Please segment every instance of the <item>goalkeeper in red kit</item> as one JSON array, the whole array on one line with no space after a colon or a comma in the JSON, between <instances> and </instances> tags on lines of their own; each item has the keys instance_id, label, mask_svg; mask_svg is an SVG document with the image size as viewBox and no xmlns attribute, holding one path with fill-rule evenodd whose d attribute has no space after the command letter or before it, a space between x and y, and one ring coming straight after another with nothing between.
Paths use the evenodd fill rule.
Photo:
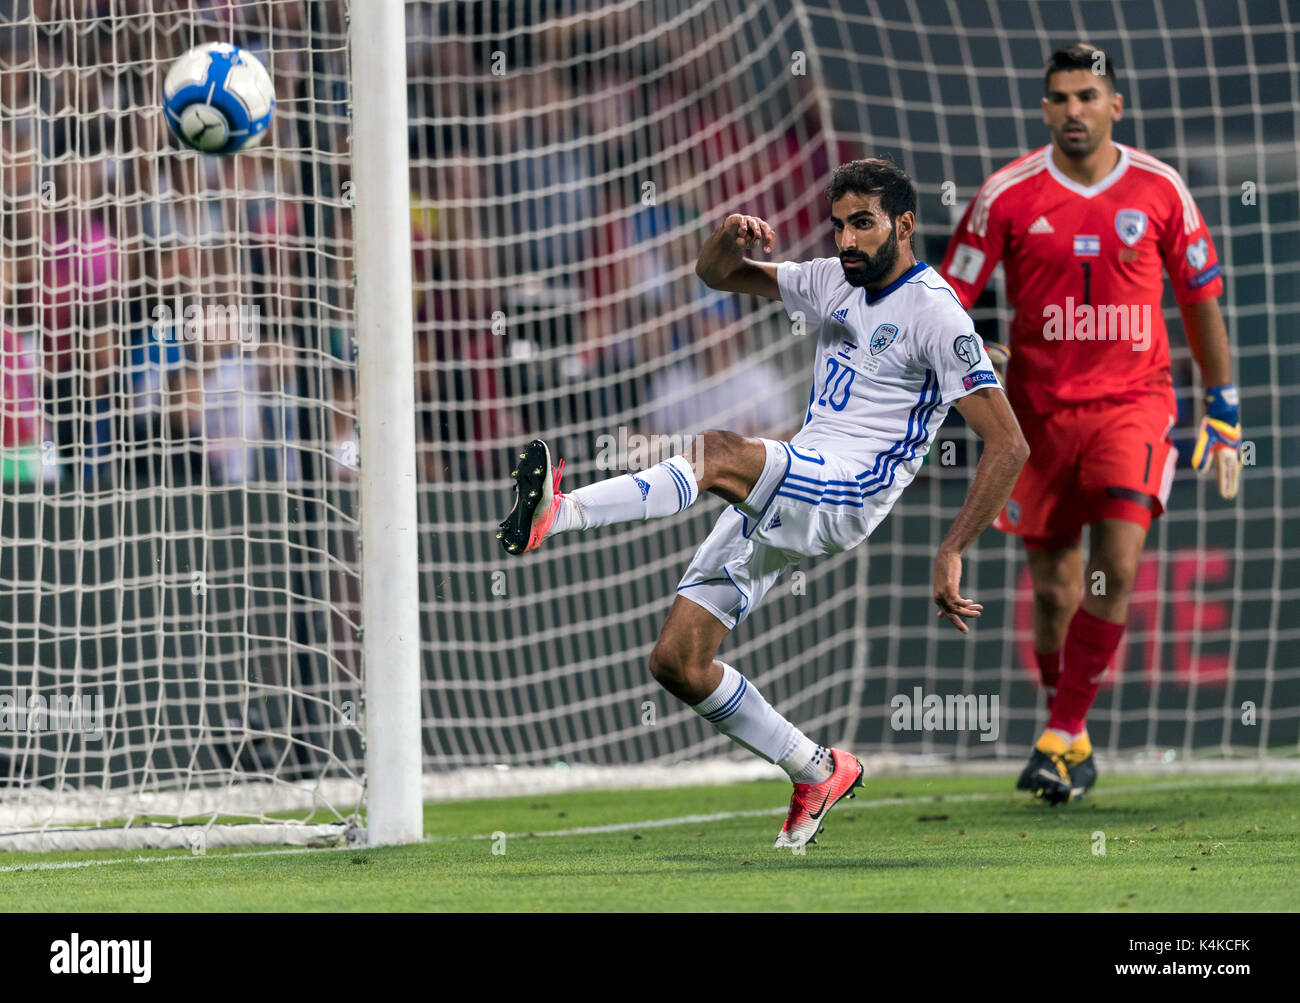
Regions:
<instances>
[{"instance_id":1,"label":"goalkeeper in red kit","mask_svg":"<svg viewBox=\"0 0 1300 1003\"><path fill-rule=\"evenodd\" d=\"M1035 650L1051 716L1017 785L1054 805L1085 794L1097 777L1085 719L1123 633L1130 597L1150 523L1165 510L1177 455L1169 435L1177 417L1162 310L1163 270L1170 275L1187 339L1206 388L1205 413L1192 461L1197 469L1215 468L1222 497L1235 497L1240 463L1240 424L1227 335L1217 301L1223 287L1214 243L1186 186L1174 168L1110 138L1124 107L1108 53L1083 43L1053 53L1046 67L1043 112L1052 142L995 172L983 183L951 239L940 271L969 310L999 261L1004 263L1006 292L1015 312L1005 357L1007 393L1032 452L995 527L1023 538L1033 581ZM1081 544L1083 526L1090 527L1086 569Z\"/></svg>"}]
</instances>

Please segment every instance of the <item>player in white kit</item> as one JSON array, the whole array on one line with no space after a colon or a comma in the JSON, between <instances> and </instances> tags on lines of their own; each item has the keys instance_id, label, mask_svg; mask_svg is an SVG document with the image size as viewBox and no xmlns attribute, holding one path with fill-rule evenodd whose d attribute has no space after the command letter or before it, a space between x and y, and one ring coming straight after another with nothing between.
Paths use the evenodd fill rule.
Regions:
<instances>
[{"instance_id":1,"label":"player in white kit","mask_svg":"<svg viewBox=\"0 0 1300 1003\"><path fill-rule=\"evenodd\" d=\"M791 318L817 339L813 378L803 428L788 442L708 430L689 451L644 471L610 478L566 494L559 490L563 460L553 472L546 443L536 439L519 454L514 508L497 535L512 555L535 549L548 535L676 514L710 490L730 503L686 570L650 662L655 679L733 740L783 768L794 784L790 809L776 846L804 847L820 832L826 812L861 783L863 766L851 753L819 746L771 707L748 678L715 657L724 636L755 608L790 562L854 548L868 537L915 475L950 405L955 405L985 446L966 500L939 549L934 569L934 598L940 613L964 633L983 607L959 595L961 555L1003 508L1029 451L972 321L944 280L911 252L917 194L907 175L891 161L870 159L840 165L826 190L839 256L776 264L746 258L744 249L775 246L775 233L764 220L733 213L702 248L696 272L711 288L782 300Z\"/></svg>"}]
</instances>

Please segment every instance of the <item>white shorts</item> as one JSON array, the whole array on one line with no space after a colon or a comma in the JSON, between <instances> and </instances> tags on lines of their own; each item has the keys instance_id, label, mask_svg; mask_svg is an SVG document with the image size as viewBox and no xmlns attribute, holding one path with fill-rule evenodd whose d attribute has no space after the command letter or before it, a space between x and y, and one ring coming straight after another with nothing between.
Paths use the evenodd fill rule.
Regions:
<instances>
[{"instance_id":1,"label":"white shorts","mask_svg":"<svg viewBox=\"0 0 1300 1003\"><path fill-rule=\"evenodd\" d=\"M762 439L768 453L766 465L749 497L743 503L726 508L690 563L676 591L706 609L731 630L753 610L779 578L783 568L804 558L837 553L861 544L893 505L894 493L887 499L862 498L858 477L860 463L776 440Z\"/></svg>"}]
</instances>

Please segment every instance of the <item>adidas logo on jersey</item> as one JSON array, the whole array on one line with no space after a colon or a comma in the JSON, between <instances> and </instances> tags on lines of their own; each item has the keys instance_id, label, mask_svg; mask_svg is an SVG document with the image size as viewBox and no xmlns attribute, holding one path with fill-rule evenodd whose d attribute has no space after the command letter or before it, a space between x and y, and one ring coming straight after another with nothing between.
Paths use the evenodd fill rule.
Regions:
<instances>
[{"instance_id":1,"label":"adidas logo on jersey","mask_svg":"<svg viewBox=\"0 0 1300 1003\"><path fill-rule=\"evenodd\" d=\"M782 525L779 513L774 513L766 528L768 531L779 527Z\"/></svg>"},{"instance_id":2,"label":"adidas logo on jersey","mask_svg":"<svg viewBox=\"0 0 1300 1003\"><path fill-rule=\"evenodd\" d=\"M650 489L649 483L637 477L633 476L633 479L639 487L643 502L645 501L648 496Z\"/></svg>"},{"instance_id":3,"label":"adidas logo on jersey","mask_svg":"<svg viewBox=\"0 0 1300 1003\"><path fill-rule=\"evenodd\" d=\"M1028 230L1028 234L1045 234L1054 233L1054 229L1044 216L1040 215L1031 225Z\"/></svg>"},{"instance_id":4,"label":"adidas logo on jersey","mask_svg":"<svg viewBox=\"0 0 1300 1003\"><path fill-rule=\"evenodd\" d=\"M848 308L843 308L836 311L832 314L833 319L840 324L844 324L847 316Z\"/></svg>"}]
</instances>

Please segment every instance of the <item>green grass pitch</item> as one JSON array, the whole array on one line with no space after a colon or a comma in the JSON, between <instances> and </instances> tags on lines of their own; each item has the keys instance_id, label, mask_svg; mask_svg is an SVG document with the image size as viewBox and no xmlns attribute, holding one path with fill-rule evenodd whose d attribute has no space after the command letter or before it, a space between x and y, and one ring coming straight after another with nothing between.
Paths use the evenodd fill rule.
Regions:
<instances>
[{"instance_id":1,"label":"green grass pitch","mask_svg":"<svg viewBox=\"0 0 1300 1003\"><path fill-rule=\"evenodd\" d=\"M1032 803L1001 777L873 777L855 801L844 801L829 814L821 841L801 856L772 849L790 789L778 782L660 790L567 793L425 806L426 843L405 847L337 850L215 849L198 858L174 851L118 851L0 854L0 908L11 911L424 911L551 911L850 910L877 911L1218 911L1293 910L1300 901L1300 775L1276 777L1104 777L1102 787L1082 803L1054 809Z\"/></svg>"}]
</instances>

